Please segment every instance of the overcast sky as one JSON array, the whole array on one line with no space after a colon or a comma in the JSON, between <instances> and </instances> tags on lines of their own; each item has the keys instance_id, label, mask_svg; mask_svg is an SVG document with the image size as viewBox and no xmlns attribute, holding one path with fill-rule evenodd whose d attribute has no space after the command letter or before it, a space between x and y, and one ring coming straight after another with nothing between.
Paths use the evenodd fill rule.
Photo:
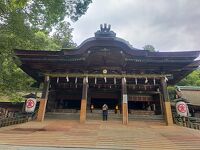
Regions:
<instances>
[{"instance_id":1,"label":"overcast sky","mask_svg":"<svg viewBox=\"0 0 200 150\"><path fill-rule=\"evenodd\" d=\"M149 44L153 45L157 50L162 51L169 51L192 50L200 50L200 0L93 0L93 3L89 5L89 8L85 15L80 18L77 22L71 24L74 29L73 34L73 39L78 45L86 39L94 36L94 32L98 30L100 24L105 23L111 24L111 29L116 32L117 36L129 41L132 46L136 48L142 48L144 45Z\"/></svg>"}]
</instances>

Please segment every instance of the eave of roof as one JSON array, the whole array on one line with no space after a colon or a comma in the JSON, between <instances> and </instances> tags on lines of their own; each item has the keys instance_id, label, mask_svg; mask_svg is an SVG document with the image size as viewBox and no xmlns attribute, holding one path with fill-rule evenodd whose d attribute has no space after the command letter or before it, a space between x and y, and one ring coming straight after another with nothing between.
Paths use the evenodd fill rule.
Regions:
<instances>
[{"instance_id":1,"label":"eave of roof","mask_svg":"<svg viewBox=\"0 0 200 150\"><path fill-rule=\"evenodd\" d=\"M200 86L178 86L177 87L181 89L179 90L196 90L194 91L198 90L199 91L200 90Z\"/></svg>"},{"instance_id":2,"label":"eave of roof","mask_svg":"<svg viewBox=\"0 0 200 150\"><path fill-rule=\"evenodd\" d=\"M172 73L176 75L174 81L178 81L195 69L199 66L200 62L195 60L199 55L200 51L163 52L152 52L145 50L138 49L133 47L126 41L120 38L116 37L116 34L112 31L110 31L110 28L106 26L102 27L95 33L95 37L90 38L86 40L81 44L77 47L72 49L63 49L55 51L35 50L25 50L15 49L15 53L18 58L23 62L21 67L24 71L30 75L35 78L39 78L39 74L41 74L41 69L47 69L47 71L51 71L53 63L55 70L57 66L58 68L63 67L62 69L66 69L66 66L62 64L72 65L68 67L70 67L79 63L83 70L83 64L86 60L89 55L90 51L96 51L104 49L108 49L117 50L120 55L116 61L112 54L108 57L114 59L114 65L120 59L122 55L125 62L127 68L136 69L143 69L140 68L147 69L157 69L162 75L162 71L169 69ZM42 67L37 68L38 66L34 68L33 66L40 64ZM73 64L69 61L74 59L79 61L73 61ZM93 57L93 61L89 61L90 63L96 61ZM180 76L179 71L182 71ZM146 64L146 68L141 66L145 66ZM48 66L50 63L50 67Z\"/></svg>"}]
</instances>

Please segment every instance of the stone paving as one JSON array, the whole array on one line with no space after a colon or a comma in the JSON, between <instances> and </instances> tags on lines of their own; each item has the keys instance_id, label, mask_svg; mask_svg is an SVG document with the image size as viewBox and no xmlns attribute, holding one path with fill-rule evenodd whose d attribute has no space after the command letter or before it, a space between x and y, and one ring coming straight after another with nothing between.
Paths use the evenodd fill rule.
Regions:
<instances>
[{"instance_id":1,"label":"stone paving","mask_svg":"<svg viewBox=\"0 0 200 150\"><path fill-rule=\"evenodd\" d=\"M12 150L16 150L12 147L21 146L23 147L18 147L18 150L31 149L39 150L43 147L48 150L48 149L55 148L55 149L62 148L75 149L73 148L84 149L133 149L139 150L148 149L152 150L159 149L165 150L163 149L186 150L193 149L200 150L200 131L183 127L175 126L165 126L164 122L158 121L132 121L126 126L121 124L121 121L109 121L105 122L98 120L88 120L85 124L81 124L77 121L53 120L45 120L43 123L35 121L17 125L10 126L8 127L0 128L0 148L1 150L3 145L5 148L7 144Z\"/></svg>"}]
</instances>

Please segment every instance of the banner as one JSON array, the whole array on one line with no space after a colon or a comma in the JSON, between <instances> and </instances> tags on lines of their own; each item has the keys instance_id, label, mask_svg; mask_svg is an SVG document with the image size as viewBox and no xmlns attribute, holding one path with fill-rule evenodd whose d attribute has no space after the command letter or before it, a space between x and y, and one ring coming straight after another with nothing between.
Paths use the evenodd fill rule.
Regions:
<instances>
[{"instance_id":1,"label":"banner","mask_svg":"<svg viewBox=\"0 0 200 150\"><path fill-rule=\"evenodd\" d=\"M188 107L186 103L182 101L180 101L176 103L176 108L177 114L179 114L181 116L187 117L189 112L188 111Z\"/></svg>"},{"instance_id":2,"label":"banner","mask_svg":"<svg viewBox=\"0 0 200 150\"><path fill-rule=\"evenodd\" d=\"M26 100L26 104L25 111L28 113L34 112L36 106L37 100L34 98L29 98Z\"/></svg>"}]
</instances>

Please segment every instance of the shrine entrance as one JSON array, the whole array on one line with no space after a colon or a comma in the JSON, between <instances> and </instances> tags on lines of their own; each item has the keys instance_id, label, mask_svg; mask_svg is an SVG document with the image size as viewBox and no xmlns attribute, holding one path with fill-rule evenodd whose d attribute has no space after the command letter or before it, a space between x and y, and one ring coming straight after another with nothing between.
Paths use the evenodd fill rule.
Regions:
<instances>
[{"instance_id":1,"label":"shrine entrance","mask_svg":"<svg viewBox=\"0 0 200 150\"><path fill-rule=\"evenodd\" d=\"M102 107L105 103L108 107L108 116L109 120L122 120L122 115L120 114L121 102L121 97L119 89L118 91L113 85L113 88L108 88L110 89L103 87L105 88L93 89L91 88L89 93L90 95L88 99L88 105L89 109L87 112L87 119L90 120L102 120ZM116 113L115 108L115 107L118 105L119 110ZM91 110L91 108L92 104L94 106L93 108L95 109Z\"/></svg>"},{"instance_id":2,"label":"shrine entrance","mask_svg":"<svg viewBox=\"0 0 200 150\"><path fill-rule=\"evenodd\" d=\"M103 105L106 104L107 104L109 111L113 111L113 113L116 106L117 105L121 105L121 93L120 89L115 87L116 86L114 86L108 85L106 86L110 88L103 87L101 88L90 88L89 104L90 106L92 105L94 106L94 110L101 110ZM110 80L109 78L108 81ZM105 83L104 85L106 85ZM111 86L111 89L110 87Z\"/></svg>"},{"instance_id":3,"label":"shrine entrance","mask_svg":"<svg viewBox=\"0 0 200 150\"><path fill-rule=\"evenodd\" d=\"M63 109L75 109L79 110L81 105L81 100L63 100Z\"/></svg>"},{"instance_id":4,"label":"shrine entrance","mask_svg":"<svg viewBox=\"0 0 200 150\"><path fill-rule=\"evenodd\" d=\"M133 101L129 101L128 104L128 109L131 110L146 110L146 109L148 105L148 103L142 102Z\"/></svg>"},{"instance_id":5,"label":"shrine entrance","mask_svg":"<svg viewBox=\"0 0 200 150\"><path fill-rule=\"evenodd\" d=\"M117 99L107 98L100 98L102 99L98 98L92 98L91 101L92 106L93 105L95 109L101 109L104 104L107 104L109 109L115 109L115 106L118 105L118 100Z\"/></svg>"}]
</instances>

